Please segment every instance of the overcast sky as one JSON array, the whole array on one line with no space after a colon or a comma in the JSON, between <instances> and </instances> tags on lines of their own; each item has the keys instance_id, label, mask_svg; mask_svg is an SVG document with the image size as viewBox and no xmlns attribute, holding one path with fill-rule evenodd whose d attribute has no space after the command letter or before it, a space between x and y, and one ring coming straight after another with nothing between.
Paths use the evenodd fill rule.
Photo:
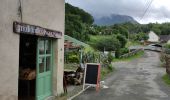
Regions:
<instances>
[{"instance_id":1,"label":"overcast sky","mask_svg":"<svg viewBox=\"0 0 170 100\"><path fill-rule=\"evenodd\" d=\"M152 0L67 0L65 1L73 5L83 9L88 12L94 16L99 18L103 16L109 16L112 14L116 14L127 15L131 16L136 20L141 23L157 22L159 23L166 22L170 22L170 0L154 0L153 1L147 12L143 18L142 17L144 13L147 8L148 5Z\"/></svg>"}]
</instances>

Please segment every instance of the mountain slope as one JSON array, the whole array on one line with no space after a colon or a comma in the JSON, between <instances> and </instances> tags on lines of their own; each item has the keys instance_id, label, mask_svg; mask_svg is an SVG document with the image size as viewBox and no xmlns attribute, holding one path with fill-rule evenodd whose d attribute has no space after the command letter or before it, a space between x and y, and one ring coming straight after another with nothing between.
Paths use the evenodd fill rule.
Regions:
<instances>
[{"instance_id":1,"label":"mountain slope","mask_svg":"<svg viewBox=\"0 0 170 100\"><path fill-rule=\"evenodd\" d=\"M111 16L107 16L100 18L94 18L95 20L94 24L103 26L105 25L109 26L108 25L118 24L122 23L129 22L137 24L139 23L130 16L124 15L122 15L112 14Z\"/></svg>"}]
</instances>

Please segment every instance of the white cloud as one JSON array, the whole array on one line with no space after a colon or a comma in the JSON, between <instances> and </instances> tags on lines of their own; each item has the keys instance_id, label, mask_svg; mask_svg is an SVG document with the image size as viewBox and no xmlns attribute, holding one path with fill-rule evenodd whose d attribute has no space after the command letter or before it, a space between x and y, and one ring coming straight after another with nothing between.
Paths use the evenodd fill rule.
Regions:
<instances>
[{"instance_id":1,"label":"white cloud","mask_svg":"<svg viewBox=\"0 0 170 100\"><path fill-rule=\"evenodd\" d=\"M66 0L66 2L68 2L75 6L77 6L85 10L90 13L94 16L97 17L108 16L112 14L117 14L128 15L133 17L138 21L140 21L140 23L159 22L161 23L163 22L170 21L170 0L153 0L153 2L148 10L148 11L145 15L142 20L140 20L144 12L147 7L148 2L152 1L150 0Z\"/></svg>"}]
</instances>

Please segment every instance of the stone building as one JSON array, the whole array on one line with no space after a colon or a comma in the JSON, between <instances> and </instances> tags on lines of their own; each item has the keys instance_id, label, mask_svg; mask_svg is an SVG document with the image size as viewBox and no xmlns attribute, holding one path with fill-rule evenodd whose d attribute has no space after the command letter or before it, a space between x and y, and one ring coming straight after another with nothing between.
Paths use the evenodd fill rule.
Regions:
<instances>
[{"instance_id":1,"label":"stone building","mask_svg":"<svg viewBox=\"0 0 170 100\"><path fill-rule=\"evenodd\" d=\"M1 0L0 7L0 100L27 100L25 99L34 100L43 100L51 96L56 96L63 93L63 75L64 53L64 23L65 13L64 0Z\"/></svg>"}]
</instances>

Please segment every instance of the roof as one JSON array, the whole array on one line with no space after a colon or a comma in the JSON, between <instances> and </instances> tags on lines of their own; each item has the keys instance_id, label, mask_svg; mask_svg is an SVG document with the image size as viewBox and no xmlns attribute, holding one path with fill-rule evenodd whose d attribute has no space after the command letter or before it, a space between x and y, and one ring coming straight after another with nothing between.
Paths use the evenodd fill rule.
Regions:
<instances>
[{"instance_id":1,"label":"roof","mask_svg":"<svg viewBox=\"0 0 170 100\"><path fill-rule=\"evenodd\" d=\"M159 38L160 36L160 41L166 41L170 40L170 35L160 35Z\"/></svg>"},{"instance_id":2,"label":"roof","mask_svg":"<svg viewBox=\"0 0 170 100\"><path fill-rule=\"evenodd\" d=\"M70 43L71 41L74 46L83 46L84 47L89 46L89 45L76 39L71 37L67 35L64 35L64 39L69 41Z\"/></svg>"},{"instance_id":3,"label":"roof","mask_svg":"<svg viewBox=\"0 0 170 100\"><path fill-rule=\"evenodd\" d=\"M77 49L81 48L81 46L73 45L73 42L69 42L68 40L65 40L64 44L64 48L73 49Z\"/></svg>"}]
</instances>

